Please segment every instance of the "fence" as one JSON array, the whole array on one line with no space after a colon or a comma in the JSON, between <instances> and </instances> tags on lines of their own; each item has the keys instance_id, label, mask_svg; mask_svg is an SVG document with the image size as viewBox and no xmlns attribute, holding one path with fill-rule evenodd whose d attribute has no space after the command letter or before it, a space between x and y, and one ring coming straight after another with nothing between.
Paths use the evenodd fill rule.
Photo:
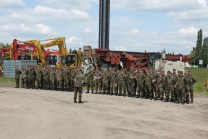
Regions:
<instances>
[{"instance_id":1,"label":"fence","mask_svg":"<svg viewBox=\"0 0 208 139\"><path fill-rule=\"evenodd\" d=\"M15 76L15 69L17 65L19 69L24 65L25 67L30 66L35 66L37 65L37 61L35 60L4 60L3 67L3 74L4 76L14 78Z\"/></svg>"}]
</instances>

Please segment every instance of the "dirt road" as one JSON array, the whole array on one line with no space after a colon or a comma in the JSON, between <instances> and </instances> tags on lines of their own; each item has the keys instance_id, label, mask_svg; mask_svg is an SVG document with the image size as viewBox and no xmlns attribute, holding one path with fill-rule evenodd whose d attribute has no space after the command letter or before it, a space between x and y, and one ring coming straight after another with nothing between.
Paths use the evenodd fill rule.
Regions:
<instances>
[{"instance_id":1,"label":"dirt road","mask_svg":"<svg viewBox=\"0 0 208 139\"><path fill-rule=\"evenodd\" d=\"M17 89L5 87L0 87L0 139L140 139L208 139L208 98L204 97L196 97L194 104L185 105L181 105L150 100L142 100L142 99L112 96L85 94L83 96L84 104L73 104L73 93L36 90Z\"/></svg>"}]
</instances>

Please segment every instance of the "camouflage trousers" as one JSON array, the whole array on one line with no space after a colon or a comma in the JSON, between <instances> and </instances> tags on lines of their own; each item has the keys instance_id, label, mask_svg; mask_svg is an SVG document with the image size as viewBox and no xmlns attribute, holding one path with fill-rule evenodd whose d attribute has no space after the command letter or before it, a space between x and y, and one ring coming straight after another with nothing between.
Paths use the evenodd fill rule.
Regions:
<instances>
[{"instance_id":1,"label":"camouflage trousers","mask_svg":"<svg viewBox=\"0 0 208 139\"><path fill-rule=\"evenodd\" d=\"M185 88L180 88L182 87L178 88L177 89L178 96L177 100L181 103L185 102Z\"/></svg>"},{"instance_id":2,"label":"camouflage trousers","mask_svg":"<svg viewBox=\"0 0 208 139\"><path fill-rule=\"evenodd\" d=\"M25 77L24 80L24 88L28 88L28 77Z\"/></svg>"},{"instance_id":3,"label":"camouflage trousers","mask_svg":"<svg viewBox=\"0 0 208 139\"><path fill-rule=\"evenodd\" d=\"M164 89L162 85L156 85L156 87L155 98L162 99L164 98Z\"/></svg>"},{"instance_id":4,"label":"camouflage trousers","mask_svg":"<svg viewBox=\"0 0 208 139\"><path fill-rule=\"evenodd\" d=\"M102 89L102 80L98 79L96 80L95 81L95 89L96 93L101 93Z\"/></svg>"},{"instance_id":5,"label":"camouflage trousers","mask_svg":"<svg viewBox=\"0 0 208 139\"><path fill-rule=\"evenodd\" d=\"M186 102L187 100L189 103L191 97L191 101L193 104L193 97L194 99L193 90L193 86L189 85L186 85L185 94L186 98Z\"/></svg>"},{"instance_id":6,"label":"camouflage trousers","mask_svg":"<svg viewBox=\"0 0 208 139\"><path fill-rule=\"evenodd\" d=\"M124 81L122 80L118 82L118 85L119 95L123 95L126 96L127 94L126 95L127 90L126 92L127 89L125 79Z\"/></svg>"},{"instance_id":7,"label":"camouflage trousers","mask_svg":"<svg viewBox=\"0 0 208 139\"><path fill-rule=\"evenodd\" d=\"M20 82L19 78L20 79L19 77L15 77L16 87L17 88L19 88L19 80Z\"/></svg>"},{"instance_id":8,"label":"camouflage trousers","mask_svg":"<svg viewBox=\"0 0 208 139\"><path fill-rule=\"evenodd\" d=\"M136 86L135 82L129 82L127 83L128 87L128 94L130 95L134 95L135 96L136 95L135 84Z\"/></svg>"},{"instance_id":9,"label":"camouflage trousers","mask_svg":"<svg viewBox=\"0 0 208 139\"><path fill-rule=\"evenodd\" d=\"M64 77L64 90L66 91L70 91L70 86L69 82L70 84L70 80L67 76L65 79Z\"/></svg>"},{"instance_id":10,"label":"camouflage trousers","mask_svg":"<svg viewBox=\"0 0 208 139\"><path fill-rule=\"evenodd\" d=\"M148 97L152 98L153 96L153 94L152 85L145 85L145 93L144 97L146 98L150 98Z\"/></svg>"},{"instance_id":11,"label":"camouflage trousers","mask_svg":"<svg viewBox=\"0 0 208 139\"><path fill-rule=\"evenodd\" d=\"M137 96L139 97L143 95L144 91L144 84L141 82L137 82Z\"/></svg>"},{"instance_id":12,"label":"camouflage trousers","mask_svg":"<svg viewBox=\"0 0 208 139\"><path fill-rule=\"evenodd\" d=\"M95 83L93 79L89 79L87 82L87 91L88 93L91 88L92 94L94 92L95 84Z\"/></svg>"},{"instance_id":13,"label":"camouflage trousers","mask_svg":"<svg viewBox=\"0 0 208 139\"><path fill-rule=\"evenodd\" d=\"M104 80L103 83L103 93L105 94L109 94L109 81L108 80Z\"/></svg>"},{"instance_id":14,"label":"camouflage trousers","mask_svg":"<svg viewBox=\"0 0 208 139\"><path fill-rule=\"evenodd\" d=\"M113 95L117 94L118 91L117 87L118 89L118 85L116 81L111 81L110 84L110 93Z\"/></svg>"},{"instance_id":15,"label":"camouflage trousers","mask_svg":"<svg viewBox=\"0 0 208 139\"><path fill-rule=\"evenodd\" d=\"M75 88L74 93L74 98L76 101L77 98L78 93L79 95L79 101L83 100L82 99L82 87L79 87L75 86L74 90Z\"/></svg>"},{"instance_id":16,"label":"camouflage trousers","mask_svg":"<svg viewBox=\"0 0 208 139\"><path fill-rule=\"evenodd\" d=\"M174 92L174 88L172 87L167 86L165 89L165 92L166 100L169 100L170 99L170 95L171 97Z\"/></svg>"}]
</instances>

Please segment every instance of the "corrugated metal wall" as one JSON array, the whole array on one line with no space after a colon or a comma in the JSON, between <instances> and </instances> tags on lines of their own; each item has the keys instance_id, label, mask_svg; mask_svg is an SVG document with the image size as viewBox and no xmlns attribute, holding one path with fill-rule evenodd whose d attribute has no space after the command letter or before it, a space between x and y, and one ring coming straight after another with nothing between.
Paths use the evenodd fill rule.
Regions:
<instances>
[{"instance_id":1,"label":"corrugated metal wall","mask_svg":"<svg viewBox=\"0 0 208 139\"><path fill-rule=\"evenodd\" d=\"M15 67L18 66L20 70L22 68L20 67L24 65L26 68L29 64L31 66L35 66L37 65L37 61L35 60L4 60L3 66L4 68L3 76L4 74L4 76L14 78L15 76Z\"/></svg>"}]
</instances>

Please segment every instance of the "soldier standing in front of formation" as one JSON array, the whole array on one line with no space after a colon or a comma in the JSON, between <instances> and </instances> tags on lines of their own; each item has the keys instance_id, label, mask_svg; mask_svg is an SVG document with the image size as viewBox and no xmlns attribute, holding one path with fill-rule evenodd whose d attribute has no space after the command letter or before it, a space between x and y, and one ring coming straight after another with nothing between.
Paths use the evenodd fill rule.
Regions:
<instances>
[{"instance_id":1,"label":"soldier standing in front of formation","mask_svg":"<svg viewBox=\"0 0 208 139\"><path fill-rule=\"evenodd\" d=\"M193 103L193 97L194 99L193 92L193 88L194 84L196 81L196 80L192 75L190 71L188 71L188 73L184 80L185 80L186 92L186 100L188 104L190 100L189 97L189 95L191 99L191 103Z\"/></svg>"},{"instance_id":2,"label":"soldier standing in front of formation","mask_svg":"<svg viewBox=\"0 0 208 139\"><path fill-rule=\"evenodd\" d=\"M18 66L16 66L15 71L15 77L16 87L14 88L19 88L19 84L20 80L21 70L19 70Z\"/></svg>"},{"instance_id":3,"label":"soldier standing in front of formation","mask_svg":"<svg viewBox=\"0 0 208 139\"><path fill-rule=\"evenodd\" d=\"M74 99L74 103L77 103L77 96L79 92L79 103L83 103L82 98L82 93L83 91L82 86L84 85L82 85L84 81L84 72L80 70L76 75L75 78L75 84Z\"/></svg>"}]
</instances>

